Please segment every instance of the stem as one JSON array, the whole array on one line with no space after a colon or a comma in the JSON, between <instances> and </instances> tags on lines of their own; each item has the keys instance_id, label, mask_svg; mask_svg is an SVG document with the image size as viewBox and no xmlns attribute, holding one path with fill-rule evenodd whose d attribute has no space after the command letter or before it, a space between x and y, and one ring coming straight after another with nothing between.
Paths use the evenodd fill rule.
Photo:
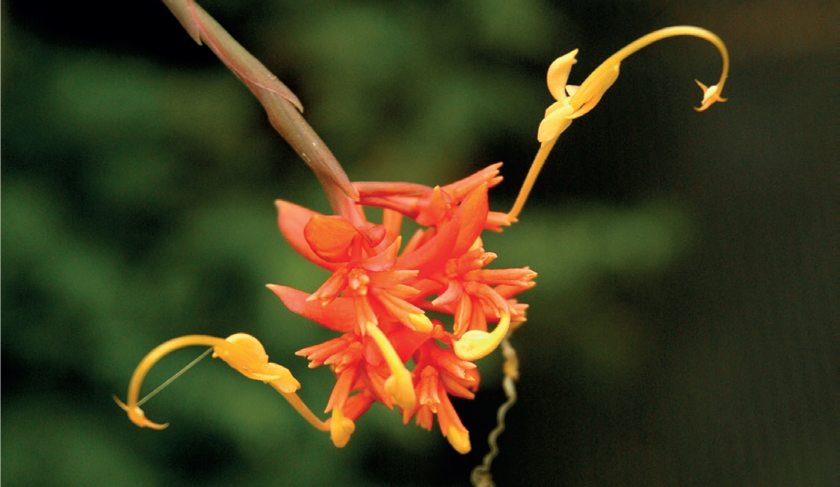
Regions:
<instances>
[{"instance_id":1,"label":"stem","mask_svg":"<svg viewBox=\"0 0 840 487\"><path fill-rule=\"evenodd\" d=\"M729 72L729 57L727 48L720 38L708 30L692 26L675 26L657 30L642 37L626 46L608 58L591 73L567 101L574 111L566 118L573 119L586 113L596 105L603 93L615 79L616 73L610 78L608 71L615 69L626 58L645 47L662 39L679 36L691 36L701 38L708 41L717 47L722 57L723 66L720 78L712 91L715 95L707 101L705 92L703 104L697 111L703 111L715 101L725 101L719 97ZM515 222L529 195L534 183L559 135L553 139L543 142L538 152L513 206L507 216L508 221ZM604 85L605 80L610 80L608 85Z\"/></svg>"},{"instance_id":2,"label":"stem","mask_svg":"<svg viewBox=\"0 0 840 487\"><path fill-rule=\"evenodd\" d=\"M514 205L507 215L508 222L516 222L517 218L529 196L535 182L547 158L558 138L555 138L542 144L531 166L524 182L515 201Z\"/></svg>"},{"instance_id":3,"label":"stem","mask_svg":"<svg viewBox=\"0 0 840 487\"><path fill-rule=\"evenodd\" d=\"M515 350L510 343L508 337L501 343L503 355L505 359L505 376L503 380L503 388L507 400L497 409L497 425L488 436L489 452L484 456L482 464L475 467L471 473L471 481L475 487L491 487L495 485L490 474L491 464L499 453L499 448L497 443L498 437L505 431L505 418L507 413L517 400L517 394L514 380L518 379L518 360Z\"/></svg>"},{"instance_id":4,"label":"stem","mask_svg":"<svg viewBox=\"0 0 840 487\"><path fill-rule=\"evenodd\" d=\"M327 432L330 431L330 426L325 422L320 420L305 404L296 393L286 393L281 391L272 383L270 383L289 403L299 414L318 430Z\"/></svg>"},{"instance_id":5,"label":"stem","mask_svg":"<svg viewBox=\"0 0 840 487\"><path fill-rule=\"evenodd\" d=\"M330 185L324 184L325 192L337 191L354 201L358 200L359 196L340 164L325 144L301 115L303 108L297 96L241 45L211 16L192 0L162 0L197 44L205 43L217 56L249 89L264 107L272 125L310 167L322 182L329 181ZM334 207L336 196L331 196L330 200Z\"/></svg>"},{"instance_id":6,"label":"stem","mask_svg":"<svg viewBox=\"0 0 840 487\"><path fill-rule=\"evenodd\" d=\"M209 348L199 356L184 367L148 394L142 399L137 402L136 406L140 406L156 395L195 365L213 351L213 347Z\"/></svg>"},{"instance_id":7,"label":"stem","mask_svg":"<svg viewBox=\"0 0 840 487\"><path fill-rule=\"evenodd\" d=\"M590 74L571 98L570 103L575 110L579 109L587 99L583 99L586 95L588 85L631 55L657 41L672 37L683 36L689 36L701 38L708 41L717 47L722 57L723 66L720 79L717 84L718 92L722 91L729 69L729 57L727 48L721 39L716 35L708 30L692 26L674 26L661 29L650 33L629 44L608 58Z\"/></svg>"},{"instance_id":8,"label":"stem","mask_svg":"<svg viewBox=\"0 0 840 487\"><path fill-rule=\"evenodd\" d=\"M236 345L224 339L205 335L188 335L167 341L155 348L144 357L138 365L133 374L129 384L128 395L126 404L116 401L129 413L129 417L134 421L132 414L137 414L140 405L160 390L163 386L158 388L141 401L137 401L142 383L148 372L154 364L173 351L190 346L210 346L212 350L230 348ZM278 384L273 381L268 383L277 390L292 406L299 414L317 429L324 431L330 431L329 425L317 418L303 402L295 392L283 392ZM169 380L164 383L165 386L199 360L197 359ZM146 422L140 411L142 426L161 426L150 422ZM203 358L209 351L198 358Z\"/></svg>"}]
</instances>

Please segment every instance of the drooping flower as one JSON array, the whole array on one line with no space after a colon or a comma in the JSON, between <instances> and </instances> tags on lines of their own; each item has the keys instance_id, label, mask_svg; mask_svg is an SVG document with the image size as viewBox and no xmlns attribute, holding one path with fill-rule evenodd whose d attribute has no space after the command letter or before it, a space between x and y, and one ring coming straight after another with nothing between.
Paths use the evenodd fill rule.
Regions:
<instances>
[{"instance_id":1,"label":"drooping flower","mask_svg":"<svg viewBox=\"0 0 840 487\"><path fill-rule=\"evenodd\" d=\"M535 181L555 143L563 132L571 125L572 121L591 111L600 101L606 92L618 79L620 63L639 50L659 40L677 36L689 36L701 38L713 44L720 52L723 64L721 75L717 84L708 87L697 81L704 93L702 103L694 110L703 111L716 102L726 102L720 95L728 75L729 67L729 55L726 46L718 36L708 30L691 26L675 26L657 30L646 35L629 44L611 56L595 69L579 86L567 84L572 67L576 62L577 48L554 61L548 71L547 82L550 93L557 101L546 109L545 115L539 126L537 138L541 145L513 207L507 215L508 221L515 221L528 197Z\"/></svg>"}]
</instances>

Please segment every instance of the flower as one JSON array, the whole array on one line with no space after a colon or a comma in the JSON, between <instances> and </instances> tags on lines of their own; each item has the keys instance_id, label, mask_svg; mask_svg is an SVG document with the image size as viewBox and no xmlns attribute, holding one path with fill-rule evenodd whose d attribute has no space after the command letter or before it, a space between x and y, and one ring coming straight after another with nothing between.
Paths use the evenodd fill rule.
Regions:
<instances>
[{"instance_id":1,"label":"flower","mask_svg":"<svg viewBox=\"0 0 840 487\"><path fill-rule=\"evenodd\" d=\"M312 294L279 285L268 285L289 309L343 335L296 352L310 360L310 368L328 364L336 375L336 382L325 410L354 421L375 402L401 409L406 421L416 415L418 425L431 430L433 416L437 414L441 431L461 454L469 451L469 436L452 405L448 395L471 399L480 379L474 361L492 352L508 333L512 317L519 323L523 322L526 307L511 298L532 286L536 274L528 268L490 270L483 268L497 256L483 249L480 234L485 229L495 230L508 223L501 213L488 211L487 188L500 182L498 163L456 183L435 188L405 183L354 183L361 200L348 215L326 216L285 201L277 201L279 229L291 246L310 261L334 273ZM405 216L426 227L417 231L401 251L402 239L398 232ZM366 222L361 206L384 207L382 225ZM426 316L426 310L453 316L451 328ZM404 364L413 359L416 367L410 372ZM490 333L488 323L498 323Z\"/></svg>"},{"instance_id":2,"label":"flower","mask_svg":"<svg viewBox=\"0 0 840 487\"><path fill-rule=\"evenodd\" d=\"M458 452L463 453L470 451L469 434L454 409L449 397L451 395L466 399L473 399L480 380L476 367L473 363L459 358L450 350L440 348L428 341L416 353L415 375L414 379L418 400L415 406L403 412L404 423L408 423L416 415L416 424L431 431L434 414L437 416L441 431Z\"/></svg>"},{"instance_id":3,"label":"flower","mask_svg":"<svg viewBox=\"0 0 840 487\"><path fill-rule=\"evenodd\" d=\"M646 35L629 44L611 56L595 69L579 86L567 84L572 67L576 62L577 49L570 52L556 59L549 68L547 76L547 85L556 102L548 107L538 129L537 138L541 145L512 209L506 216L508 222L515 222L529 195L535 181L554 145L562 133L570 126L572 121L591 111L600 101L606 92L618 78L620 63L639 50L662 39L678 36L693 36L709 41L720 51L723 64L721 75L717 84L708 87L697 81L704 93L702 103L694 110L703 111L716 102L723 102L727 100L720 97L729 69L729 57L727 48L720 38L708 30L691 26L676 26L657 30Z\"/></svg>"},{"instance_id":4,"label":"flower","mask_svg":"<svg viewBox=\"0 0 840 487\"><path fill-rule=\"evenodd\" d=\"M238 333L224 339L203 335L189 335L170 340L160 345L147 354L135 370L130 381L127 401L124 403L114 396L118 405L127 412L130 420L140 427L148 427L159 430L166 428L168 424L158 424L147 419L144 412L140 409L139 390L145 376L154 364L164 356L175 350L189 346L203 345L212 347L214 357L218 357L248 378L269 384L285 397L307 419L319 429L328 430L329 426L317 420L298 398L295 392L302 386L285 367L270 362L262 344L253 336L242 333Z\"/></svg>"},{"instance_id":5,"label":"flower","mask_svg":"<svg viewBox=\"0 0 840 487\"><path fill-rule=\"evenodd\" d=\"M154 349L141 361L131 380L127 403L118 402L136 425L161 429L167 426L146 420L138 399L141 382L152 365L171 351L190 345L211 345L214 354L246 377L272 385L312 426L329 433L335 446L345 447L355 429L355 421L376 402L401 411L405 422L415 417L418 425L431 430L435 415L442 433L460 454L471 450L469 436L449 397L472 399L480 381L475 362L497 348L514 324L524 323L526 306L512 298L532 286L536 274L528 268L486 269L497 256L484 250L480 234L486 229L497 230L509 223L501 213L489 211L488 188L501 182L498 163L443 188L401 183L356 183L360 203L349 202L347 196L335 196L340 215L324 215L282 200L277 202L279 229L291 246L307 259L333 273L315 292L308 293L281 285L267 285L289 309L329 329L339 332L340 336L296 352L310 361L310 367L331 366L337 380L324 410L333 417L322 422L296 395L300 384L285 367L270 361L261 343L251 335L238 333L223 339L196 334L171 340ZM403 248L400 223L407 216L422 225ZM375 224L366 221L363 206L383 207L383 223ZM451 325L427 316L426 311L452 316Z\"/></svg>"},{"instance_id":6,"label":"flower","mask_svg":"<svg viewBox=\"0 0 840 487\"><path fill-rule=\"evenodd\" d=\"M497 256L483 248L482 231L499 231L516 220L552 147L571 122L592 110L618 78L620 62L640 49L663 38L686 35L702 38L717 46L724 61L719 83L708 87L697 81L704 93L699 112L720 101L730 62L724 42L707 30L686 26L670 27L645 35L611 56L578 86L567 84L578 49L558 58L548 69L547 86L555 101L545 112L536 136L541 146L512 209L506 214L489 210L488 190L501 182L499 162L450 185L430 187L406 182L351 182L336 159L300 114L302 107L296 96L191 0L174 0L165 2L197 43L205 42L261 101L273 126L285 137L321 180L334 215L324 215L286 201L277 200L279 229L291 246L305 258L332 273L312 294L273 283L267 286L293 311L341 335L296 352L310 361L309 367L330 366L337 380L324 409L332 417L322 422L295 393L302 386L286 367L270 362L262 344L253 336L239 332L224 339L203 335L189 335L164 342L144 357L132 375L126 402L115 400L137 426L164 429L167 425L149 421L140 407L153 393L140 401L139 389L149 369L166 354L186 346L203 345L245 377L271 385L314 427L329 434L337 448L347 445L355 429L355 421L375 403L400 410L405 424L414 419L417 425L431 431L436 416L442 434L459 454L471 451L469 435L450 398L473 399L481 380L475 362L502 346L506 401L499 409L497 426L488 439L491 450L473 476L476 484L489 484L489 466L498 451L494 438L504 429L504 415L517 398L513 381L518 378L518 360L506 336L525 321L526 306L514 297L533 286L536 275L530 268L487 269ZM400 233L402 218L409 218L421 226L404 244ZM382 223L367 221L363 207L382 208Z\"/></svg>"}]
</instances>

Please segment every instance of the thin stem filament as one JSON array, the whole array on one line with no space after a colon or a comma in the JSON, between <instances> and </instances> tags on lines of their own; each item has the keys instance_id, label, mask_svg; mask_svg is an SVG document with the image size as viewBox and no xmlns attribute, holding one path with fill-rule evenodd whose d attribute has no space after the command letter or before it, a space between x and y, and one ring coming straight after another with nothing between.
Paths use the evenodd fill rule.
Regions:
<instances>
[{"instance_id":1,"label":"thin stem filament","mask_svg":"<svg viewBox=\"0 0 840 487\"><path fill-rule=\"evenodd\" d=\"M232 366L248 377L266 382L276 389L293 407L302 416L317 429L324 431L330 431L329 424L317 418L290 387L290 379L279 375L264 375L257 373L268 371L275 373L279 369L287 370L275 364L268 364L258 371L250 370L255 364L260 365L261 360L267 362L267 357L262 357L252 349L246 348L240 343L205 335L188 335L167 341L154 349L143 358L135 370L130 381L126 404L115 397L116 401L128 414L130 420L141 427L150 427L156 429L164 429L168 424L155 423L147 419L139 406L188 369L212 350ZM150 369L165 356L174 351L189 346L211 346L209 350L159 387L142 400L138 400L142 383ZM300 387L295 380L289 375L295 387Z\"/></svg>"}]
</instances>

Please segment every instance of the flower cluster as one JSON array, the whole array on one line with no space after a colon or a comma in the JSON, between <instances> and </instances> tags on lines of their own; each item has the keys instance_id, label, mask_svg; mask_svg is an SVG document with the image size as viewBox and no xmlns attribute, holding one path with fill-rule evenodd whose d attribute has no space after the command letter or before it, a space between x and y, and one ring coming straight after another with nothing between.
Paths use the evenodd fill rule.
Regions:
<instances>
[{"instance_id":1,"label":"flower cluster","mask_svg":"<svg viewBox=\"0 0 840 487\"><path fill-rule=\"evenodd\" d=\"M433 188L413 183L351 182L333 155L300 114L302 107L296 96L191 0L164 0L196 43L206 43L261 101L272 124L310 166L322 184L335 215L323 215L283 200L277 202L279 230L298 253L333 274L312 294L281 285L268 286L290 310L341 334L335 338L297 351L314 367L329 365L337 380L325 407L332 417L322 422L295 393L302 386L284 366L270 362L260 341L241 332L224 339L203 335L190 335L166 341L144 357L131 378L126 403L116 400L137 426L161 429L167 426L149 421L139 406L157 392L139 400L140 385L150 368L165 355L185 346L204 345L245 377L272 385L312 426L329 433L336 447L346 446L355 428L355 421L376 402L401 411L405 424L414 419L418 425L431 431L436 416L442 433L460 454L471 450L469 435L449 398L473 399L481 378L474 362L501 346L505 358L503 387L508 400L499 409L497 426L487 439L491 450L473 473L474 485L490 485L489 466L498 451L495 440L504 427L504 414L517 398L513 383L518 377L518 360L506 336L525 320L526 307L514 297L533 286L536 274L528 268L487 269L497 255L484 249L481 234L486 229L496 231L516 221L536 178L558 138L578 118L592 110L619 76L619 64L632 54L658 40L676 36L693 36L712 42L722 55L723 69L718 83L709 87L698 82L704 93L699 112L724 99L720 95L728 74L729 59L725 44L710 31L690 26L667 27L645 35L612 55L578 86L567 84L578 50L557 58L548 70L547 85L556 102L547 109L537 131L540 148L512 209L507 214L488 210L488 190L501 182L498 163L452 184ZM400 225L406 217L421 226L403 245ZM368 222L365 207L382 208L382 223Z\"/></svg>"},{"instance_id":2,"label":"flower cluster","mask_svg":"<svg viewBox=\"0 0 840 487\"><path fill-rule=\"evenodd\" d=\"M457 451L463 454L471 450L470 438L449 397L472 399L481 379L474 362L495 350L512 329L525 321L526 306L513 297L533 286L536 273L528 268L486 269L497 255L484 249L480 235L486 229L497 231L510 224L506 214L488 210L488 189L502 181L497 163L469 177L446 186L431 187L405 183L354 183L360 199L355 203L345 196L338 215L324 215L283 200L277 202L279 229L295 251L333 274L312 294L281 285L267 285L290 310L342 335L296 352L310 360L310 367L331 366L337 380L324 411L333 414L326 422L319 420L295 394L301 384L282 366L269 362L263 346L254 336L238 333L225 340L197 334L170 340L149 353L139 365L131 381L127 403L118 402L137 426L161 429L167 426L149 421L139 407L138 394L143 377L155 362L175 349L193 345L210 345L217 356L247 377L273 386L316 428L329 432L336 447L347 445L358 418L376 402L401 410L405 424L414 418L418 425L431 431L435 415L442 432ZM407 217L421 226L403 247L400 233L402 220ZM367 222L363 207L382 207L382 224Z\"/></svg>"},{"instance_id":3,"label":"flower cluster","mask_svg":"<svg viewBox=\"0 0 840 487\"><path fill-rule=\"evenodd\" d=\"M483 248L480 236L484 229L497 230L508 222L505 214L489 211L487 190L500 182L498 163L454 184L433 188L409 183L355 183L360 199L345 216L325 216L285 201L277 201L280 230L291 246L310 261L334 273L312 295L285 286L269 285L289 309L343 335L297 352L310 360L310 368L329 364L338 378L325 410L353 422L375 402L401 409L405 423L415 417L418 425L431 430L435 413L442 432L459 453L470 451L469 435L451 404L450 396L471 399L480 381L474 361L495 350L512 325L524 322L526 306L512 297L533 286L536 274L528 268L486 269L497 256ZM401 222L405 216L422 225L402 249ZM372 224L366 220L363 206L383 207L382 224ZM428 317L427 312L452 316L451 323ZM346 438L333 436L336 444L346 444ZM414 364L412 372L404 365L411 360Z\"/></svg>"}]
</instances>

